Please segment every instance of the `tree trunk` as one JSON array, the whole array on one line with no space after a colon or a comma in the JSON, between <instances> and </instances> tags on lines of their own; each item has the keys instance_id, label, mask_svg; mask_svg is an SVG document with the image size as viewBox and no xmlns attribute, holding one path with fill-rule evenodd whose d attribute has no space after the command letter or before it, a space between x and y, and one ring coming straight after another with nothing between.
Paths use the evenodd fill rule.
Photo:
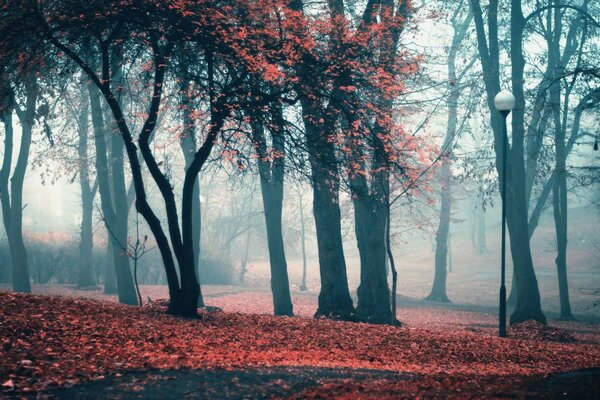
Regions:
<instances>
[{"instance_id":1,"label":"tree trunk","mask_svg":"<svg viewBox=\"0 0 600 400\"><path fill-rule=\"evenodd\" d=\"M271 272L271 288L273 296L274 311L275 315L282 315L293 316L293 309L289 287L289 282L282 230L281 220L282 216L283 182L266 182L261 177L261 187L263 199L264 211L267 234Z\"/></svg>"},{"instance_id":2,"label":"tree trunk","mask_svg":"<svg viewBox=\"0 0 600 400\"><path fill-rule=\"evenodd\" d=\"M357 290L358 300L356 314L359 320L371 323L390 323L395 319L391 312L390 295L387 281L386 264L386 238L385 233L387 214L384 203L379 204L369 198L364 198L360 196L354 196L355 224L355 232L360 256L361 272L361 281Z\"/></svg>"},{"instance_id":3,"label":"tree trunk","mask_svg":"<svg viewBox=\"0 0 600 400\"><path fill-rule=\"evenodd\" d=\"M183 130L180 139L180 146L184 157L186 170L190 167L197 149L197 144L195 134L195 122L192 116L192 106L189 93L191 83L186 81L182 81L180 89L180 105L182 110L183 126ZM196 280L200 283L201 222L201 209L199 183L199 179L196 179L193 189L192 200L192 220L195 222L192 224L193 246ZM200 287L198 299L198 307L204 307L204 302L202 292Z\"/></svg>"},{"instance_id":4,"label":"tree trunk","mask_svg":"<svg viewBox=\"0 0 600 400\"><path fill-rule=\"evenodd\" d=\"M449 235L452 199L451 194L452 173L451 171L452 155L458 132L457 126L458 116L458 104L460 96L460 87L462 78L469 67L465 66L463 71L457 72L456 64L457 54L472 21L472 13L468 13L464 19L461 19L460 4L453 14L451 22L453 30L452 44L449 51L447 61L449 99L446 132L443 145L440 170L441 200L440 219L436 239L435 266L435 274L431 292L426 299L431 301L450 302L446 293L446 284L447 272L452 269Z\"/></svg>"},{"instance_id":5,"label":"tree trunk","mask_svg":"<svg viewBox=\"0 0 600 400\"><path fill-rule=\"evenodd\" d=\"M483 254L487 252L486 237L485 214L485 212L481 206L476 209L476 250L479 254Z\"/></svg>"},{"instance_id":6,"label":"tree trunk","mask_svg":"<svg viewBox=\"0 0 600 400\"><path fill-rule=\"evenodd\" d=\"M526 199L526 175L524 157L525 110L524 87L524 66L523 43L524 21L522 13L520 0L511 0L511 48L512 84L516 102L512 118L512 141L509 153L509 176L501 178L507 179L508 187L508 193L504 193L504 198L508 203L507 220L517 288L517 296L515 308L510 317L510 323L517 323L532 319L546 323L546 319L541 309L539 289L534 269L530 246L528 220L528 209Z\"/></svg>"},{"instance_id":7,"label":"tree trunk","mask_svg":"<svg viewBox=\"0 0 600 400\"><path fill-rule=\"evenodd\" d=\"M570 303L567 274L567 225L566 176L566 171L563 171L554 187L553 202L555 227L556 231L557 249L557 253L556 262L560 300L560 318L563 320L573 320Z\"/></svg>"},{"instance_id":8,"label":"tree trunk","mask_svg":"<svg viewBox=\"0 0 600 400\"><path fill-rule=\"evenodd\" d=\"M273 123L274 129L270 129L273 143L271 156L268 152L265 134L265 127L262 122L255 117L252 127L254 145L258 155L258 162L268 243L271 275L271 287L273 298L274 311L275 315L281 315L294 316L289 287L289 283L282 228L282 213L284 189L285 158L283 117L281 105L273 105Z\"/></svg>"},{"instance_id":9,"label":"tree trunk","mask_svg":"<svg viewBox=\"0 0 600 400\"><path fill-rule=\"evenodd\" d=\"M340 178L335 155L335 145L327 139L332 132L331 117L322 112L323 105L316 99L310 96L313 90L314 79L313 60L306 53L297 68L301 87L304 92L300 98L307 145L311 167L313 194L313 212L315 220L319 259L319 265L321 285L318 302L318 307L315 317L322 317L346 320L354 320L354 309L348 286L346 267L341 234L341 216L339 204L339 192ZM304 5L302 0L294 0L289 5L294 10L304 14Z\"/></svg>"},{"instance_id":10,"label":"tree trunk","mask_svg":"<svg viewBox=\"0 0 600 400\"><path fill-rule=\"evenodd\" d=\"M139 305L137 299L135 287L132 274L128 252L128 221L129 209L126 196L126 187L124 173L123 142L116 132L111 137L112 147L112 183L113 185L115 218L112 227L114 239L122 245L112 247L118 251L114 251L116 277L119 300L121 304Z\"/></svg>"},{"instance_id":11,"label":"tree trunk","mask_svg":"<svg viewBox=\"0 0 600 400\"><path fill-rule=\"evenodd\" d=\"M92 220L93 214L93 194L91 193L82 192L82 217L80 243L80 262L77 286L82 287L92 286L96 284L93 274L93 224Z\"/></svg>"},{"instance_id":12,"label":"tree trunk","mask_svg":"<svg viewBox=\"0 0 600 400\"><path fill-rule=\"evenodd\" d=\"M77 282L77 287L86 287L96 285L93 274L93 225L92 221L93 213L93 203L95 191L90 182L88 155L88 131L89 109L89 97L85 88L83 88L80 103L80 112L78 120L79 141L78 146L78 157L79 177L82 202L82 217L79 249L80 253L79 268Z\"/></svg>"},{"instance_id":13,"label":"tree trunk","mask_svg":"<svg viewBox=\"0 0 600 400\"><path fill-rule=\"evenodd\" d=\"M104 293L110 295L117 294L117 288L115 272L113 241L111 238L109 233L107 232L108 237L107 240L106 253L105 260L104 289Z\"/></svg>"},{"instance_id":14,"label":"tree trunk","mask_svg":"<svg viewBox=\"0 0 600 400\"><path fill-rule=\"evenodd\" d=\"M8 183L12 161L13 143L14 136L12 120L13 107L9 107L2 113L5 126L5 149L4 158L0 175L0 187L4 220L12 264L12 281L13 289L18 292L31 292L31 285L29 275L28 255L24 244L22 228L23 206L23 185L28 162L38 94L38 87L35 77L27 77L25 83L26 107L23 111L17 106L15 108L22 127L22 136L16 164L10 182L10 194Z\"/></svg>"},{"instance_id":15,"label":"tree trunk","mask_svg":"<svg viewBox=\"0 0 600 400\"><path fill-rule=\"evenodd\" d=\"M446 285L449 236L450 221L451 199L450 182L451 176L449 160L443 156L441 170L441 202L440 217L436 239L435 262L435 274L431 292L426 298L426 300L444 302L450 302L446 292Z\"/></svg>"},{"instance_id":16,"label":"tree trunk","mask_svg":"<svg viewBox=\"0 0 600 400\"><path fill-rule=\"evenodd\" d=\"M301 292L307 290L306 280L307 276L307 266L306 243L305 223L304 214L303 193L300 193L300 202L299 206L300 210L301 239L301 246L303 266L302 275L302 281L300 287Z\"/></svg>"},{"instance_id":17,"label":"tree trunk","mask_svg":"<svg viewBox=\"0 0 600 400\"><path fill-rule=\"evenodd\" d=\"M561 86L559 82L565 68L560 59L560 47L563 11L556 8L553 12L554 24L554 36L549 41L549 65L553 70L555 81L551 86L549 91L554 123L555 161L556 179L553 186L553 213L556 233L557 251L556 262L560 302L560 318L564 320L574 320L570 304L567 273L568 212L567 195L567 171L566 167L567 151L565 142L566 138L568 104L573 83L565 89L565 93L563 114L561 119Z\"/></svg>"},{"instance_id":18,"label":"tree trunk","mask_svg":"<svg viewBox=\"0 0 600 400\"><path fill-rule=\"evenodd\" d=\"M318 307L315 317L323 317L335 319L354 320L354 308L349 292L341 229L341 214L339 204L339 188L340 180L335 158L333 144L327 141L328 134L308 120L314 118L311 111L305 103L303 110L311 168L313 191L313 211L316 229L321 287L318 299Z\"/></svg>"},{"instance_id":19,"label":"tree trunk","mask_svg":"<svg viewBox=\"0 0 600 400\"><path fill-rule=\"evenodd\" d=\"M104 222L107 230L107 237L111 244L112 253L110 256L113 262L118 296L121 303L126 304L137 305L137 300L127 252L127 242L128 210L124 178L123 159L123 143L116 137L110 138L111 170L109 175L109 167L107 139L107 126L103 114L99 91L91 85L88 88L90 99L92 121L94 129L94 139L96 150L96 170ZM105 292L109 289L110 276L108 272L105 281Z\"/></svg>"},{"instance_id":20,"label":"tree trunk","mask_svg":"<svg viewBox=\"0 0 600 400\"><path fill-rule=\"evenodd\" d=\"M500 90L500 70L498 27L498 4L496 0L490 3L488 14L488 28L486 33L481 6L479 0L470 0L476 27L478 45L493 132L496 156L496 167L500 180L507 179L507 193L500 193L507 205L507 222L514 268L516 291L516 305L510 319L511 324L531 319L546 323L546 319L541 309L539 289L533 266L529 239L528 212L526 198L525 166L524 161L524 116L525 108L523 83L524 58L522 45L524 24L520 0L511 0L511 32L510 39L511 45L512 87L516 101L512 116L512 142L510 147L504 135L502 115L494 107L494 97ZM502 159L504 148L508 152L507 157L508 162L507 177L502 174Z\"/></svg>"}]
</instances>

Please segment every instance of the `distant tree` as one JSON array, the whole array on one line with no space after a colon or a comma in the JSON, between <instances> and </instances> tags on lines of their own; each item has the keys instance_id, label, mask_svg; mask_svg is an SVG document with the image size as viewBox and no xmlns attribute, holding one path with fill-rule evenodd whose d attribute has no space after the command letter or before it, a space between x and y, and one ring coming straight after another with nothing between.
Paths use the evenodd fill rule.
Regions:
<instances>
[{"instance_id":1,"label":"distant tree","mask_svg":"<svg viewBox=\"0 0 600 400\"><path fill-rule=\"evenodd\" d=\"M77 119L78 141L77 151L78 155L78 171L81 195L82 207L81 232L80 235L80 263L77 284L80 287L86 287L96 285L93 274L93 203L98 186L97 179L92 179L89 157L89 146L88 142L89 134L89 97L86 83L80 85L79 114Z\"/></svg>"},{"instance_id":2,"label":"distant tree","mask_svg":"<svg viewBox=\"0 0 600 400\"><path fill-rule=\"evenodd\" d=\"M431 291L426 300L445 302L450 302L446 292L446 281L448 265L449 245L449 237L452 195L451 189L452 179L451 165L454 149L460 129L458 121L459 115L459 101L461 94L466 88L463 82L466 74L471 68L474 62L468 62L461 69L457 69L457 60L464 40L472 23L473 18L465 2L460 1L455 7L450 20L453 34L451 44L449 48L447 61L448 79L447 88L449 93L448 100L448 113L445 137L442 146L442 156L440 160L439 174L440 186L440 213L438 229L436 234L435 257L435 273Z\"/></svg>"},{"instance_id":3,"label":"distant tree","mask_svg":"<svg viewBox=\"0 0 600 400\"><path fill-rule=\"evenodd\" d=\"M41 48L40 34L30 24L21 22L18 13L3 3L0 12L0 72L1 76L0 89L0 116L3 122L5 135L3 161L0 170L0 198L2 206L3 221L7 236L11 257L13 290L21 292L31 292L28 257L23 238L23 186L28 165L33 131L36 121L49 108L39 109L40 90L39 73L46 63ZM21 133L20 144L13 170L14 133L13 116L15 112L21 125ZM23 37L29 37L26 42Z\"/></svg>"},{"instance_id":4,"label":"distant tree","mask_svg":"<svg viewBox=\"0 0 600 400\"><path fill-rule=\"evenodd\" d=\"M269 107L270 112L261 115L255 112L251 112L251 137L257 156L257 161L261 186L269 252L271 272L271 286L273 297L275 315L293 315L293 308L291 300L282 226L282 220L285 168L285 127L282 102L278 98ZM272 143L269 148L268 142Z\"/></svg>"}]
</instances>

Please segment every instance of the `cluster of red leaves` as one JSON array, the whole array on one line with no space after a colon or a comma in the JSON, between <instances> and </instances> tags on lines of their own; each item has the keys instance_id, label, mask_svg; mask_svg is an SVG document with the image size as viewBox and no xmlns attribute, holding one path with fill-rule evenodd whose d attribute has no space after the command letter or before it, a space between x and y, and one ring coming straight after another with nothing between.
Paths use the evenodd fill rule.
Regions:
<instances>
[{"instance_id":1,"label":"cluster of red leaves","mask_svg":"<svg viewBox=\"0 0 600 400\"><path fill-rule=\"evenodd\" d=\"M95 301L5 293L0 293L0 381L4 390L23 392L37 391L53 385L66 385L135 369L208 368L232 369L259 366L306 366L367 368L421 374L433 377L443 375L477 376L483 379L492 376L536 376L550 373L600 365L600 347L593 345L507 339L461 331L434 331L300 318L282 318L269 316L202 312L199 319L179 319L164 314L164 306L155 304L150 307L137 308Z\"/></svg>"},{"instance_id":2,"label":"cluster of red leaves","mask_svg":"<svg viewBox=\"0 0 600 400\"><path fill-rule=\"evenodd\" d=\"M532 320L513 325L509 328L508 333L511 337L520 339L539 340L552 341L566 343L573 343L577 341L575 336L563 329L549 326L540 323L536 321Z\"/></svg>"}]
</instances>

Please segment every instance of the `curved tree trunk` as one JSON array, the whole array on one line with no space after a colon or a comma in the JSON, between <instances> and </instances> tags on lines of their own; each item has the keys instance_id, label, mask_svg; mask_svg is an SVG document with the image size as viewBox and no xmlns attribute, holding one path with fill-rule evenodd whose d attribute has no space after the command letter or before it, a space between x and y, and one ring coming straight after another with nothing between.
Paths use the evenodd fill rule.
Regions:
<instances>
[{"instance_id":1,"label":"curved tree trunk","mask_svg":"<svg viewBox=\"0 0 600 400\"><path fill-rule=\"evenodd\" d=\"M38 87L35 77L27 77L25 82L26 108L22 111L17 105L15 108L22 127L22 136L16 164L10 182L10 191L9 187L9 179L12 162L13 143L14 137L12 118L13 107L8 107L4 111L2 116L5 127L5 147L4 158L0 175L0 188L4 221L12 263L12 281L13 289L18 292L31 292L28 257L23 238L22 224L23 210L23 186L28 162L38 94Z\"/></svg>"}]
</instances>

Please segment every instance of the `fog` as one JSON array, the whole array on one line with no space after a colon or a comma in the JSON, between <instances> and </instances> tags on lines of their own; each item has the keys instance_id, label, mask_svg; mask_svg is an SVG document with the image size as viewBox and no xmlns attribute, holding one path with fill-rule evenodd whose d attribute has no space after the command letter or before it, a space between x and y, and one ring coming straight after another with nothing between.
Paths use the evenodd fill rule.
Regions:
<instances>
[{"instance_id":1,"label":"fog","mask_svg":"<svg viewBox=\"0 0 600 400\"><path fill-rule=\"evenodd\" d=\"M398 305L421 303L432 291L436 261L436 236L440 231L441 187L449 186L450 219L447 245L444 289L450 302L443 306L494 312L497 308L501 258L501 207L493 127L496 112L486 103L481 62L477 54L476 30L467 11L445 12L435 7L422 7L399 41L405 56L416 64L407 63L401 89L390 108L395 131L404 135L396 144L408 160L392 173L388 189L390 242L397 272ZM198 176L200 217L192 223L200 229L198 274L201 287L207 288L206 305L217 288L237 293L271 292L273 271L264 209L269 210L258 161L269 158L268 172L274 174L276 137L264 139L266 154L252 155L257 141L239 139L253 129L245 116L232 115ZM77 285L83 215L77 138L83 126L77 125L79 96L87 97L85 78L78 72L58 90L40 96L40 102L52 109L33 127L33 141L23 191L23 232L34 293L46 285L58 285L67 292ZM566 209L561 211L568 216L568 284L572 313L588 318L599 317L600 307L594 307L600 282L600 188L597 176L600 159L593 148L598 121L596 96L593 103L580 117L580 133L566 157L567 182ZM286 126L286 158L281 227L292 301L309 296L315 303L322 285L314 210L313 191L318 185L309 161L315 156L306 149L304 124L310 118L303 114L301 101L295 98L284 105L280 115ZM164 258L146 217L137 213L132 171L124 157L124 176L129 204L126 244L118 241L112 232L98 191L94 188L92 219L93 227L92 290L103 291L112 265L110 246L121 247L122 256L128 258L144 302L167 296ZM158 115L150 150L178 208L183 202L185 172L190 165L180 148L186 130L174 78ZM552 195L546 195L530 246L543 312L556 317L561 311L556 261L558 248ZM370 240L363 245L356 235L356 174L348 166L357 161L344 154L348 142L340 141L335 149L341 179L339 203L343 250L349 290L355 304L361 279L361 246L376 247ZM133 57L123 61L127 86L121 101L132 132L140 131L144 121L152 80ZM542 138L528 196L530 224L537 199L556 166L552 122L535 132ZM533 126L535 93L542 78L534 59L547 55L540 35L532 31L525 44L529 80L525 85L525 127ZM142 171L148 203L165 230L174 231L165 206L164 191L143 162ZM211 112L205 98L197 97L194 127L200 145L213 125L205 116ZM92 116L85 113L84 124L89 140L87 154L91 187L97 184L94 140L95 128ZM9 243L4 228L0 234L0 283L10 288L11 270ZM574 110L586 93L597 91L597 79L582 83L578 93L564 100L567 110ZM510 57L503 49L500 58L502 72L497 82L510 89ZM23 130L20 122L15 121L12 168L16 166ZM507 287L511 289L513 260L509 239L507 247ZM106 135L106 147L122 139L123 133L114 130ZM585 45L586 56L599 44L595 35ZM350 123L342 119L331 126L342 133ZM507 118L509 141L513 139L513 113ZM388 255L385 260L388 286L393 287ZM441 175L445 158L450 159L448 180ZM453 34L463 23L466 29L453 45ZM112 124L107 106L102 100L107 125ZM130 254L137 242L141 257ZM364 172L364 176L376 176L376 170ZM453 112L452 130L448 117Z\"/></svg>"}]
</instances>

